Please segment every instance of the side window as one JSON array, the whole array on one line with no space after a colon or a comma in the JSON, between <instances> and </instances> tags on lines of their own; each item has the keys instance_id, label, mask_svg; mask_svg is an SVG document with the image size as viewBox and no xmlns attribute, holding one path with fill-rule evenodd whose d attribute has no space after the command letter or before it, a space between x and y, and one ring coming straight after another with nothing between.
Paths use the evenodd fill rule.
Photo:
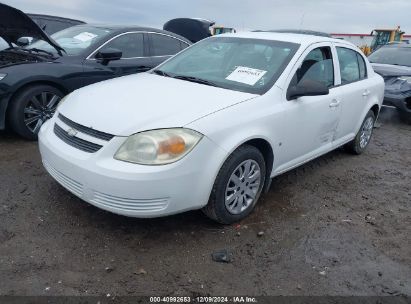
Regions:
<instances>
[{"instance_id":1,"label":"side window","mask_svg":"<svg viewBox=\"0 0 411 304\"><path fill-rule=\"evenodd\" d=\"M180 50L184 50L185 48L189 47L189 44L186 43L182 41L180 41Z\"/></svg>"},{"instance_id":2,"label":"side window","mask_svg":"<svg viewBox=\"0 0 411 304\"><path fill-rule=\"evenodd\" d=\"M341 80L342 85L349 83L354 82L366 77L365 75L366 73L365 64L362 58L358 58L359 54L355 51L350 49L341 47L337 47L337 52L340 66Z\"/></svg>"},{"instance_id":3,"label":"side window","mask_svg":"<svg viewBox=\"0 0 411 304\"><path fill-rule=\"evenodd\" d=\"M357 58L359 66L360 75L360 79L364 79L367 78L367 71L365 62L362 56L358 53L357 54Z\"/></svg>"},{"instance_id":4,"label":"side window","mask_svg":"<svg viewBox=\"0 0 411 304\"><path fill-rule=\"evenodd\" d=\"M126 34L118 37L114 39L105 45L102 49L113 48L122 51L122 58L144 57L144 48L143 33L132 33L130 34Z\"/></svg>"},{"instance_id":5,"label":"side window","mask_svg":"<svg viewBox=\"0 0 411 304\"><path fill-rule=\"evenodd\" d=\"M173 55L179 52L182 48L181 43L180 45L180 40L165 35L157 34L150 34L152 45L152 56L164 56Z\"/></svg>"},{"instance_id":6,"label":"side window","mask_svg":"<svg viewBox=\"0 0 411 304\"><path fill-rule=\"evenodd\" d=\"M327 86L329 88L334 86L334 70L331 49L330 47L322 47L313 50L307 55L291 81L294 86L303 81L310 80L320 82Z\"/></svg>"}]
</instances>

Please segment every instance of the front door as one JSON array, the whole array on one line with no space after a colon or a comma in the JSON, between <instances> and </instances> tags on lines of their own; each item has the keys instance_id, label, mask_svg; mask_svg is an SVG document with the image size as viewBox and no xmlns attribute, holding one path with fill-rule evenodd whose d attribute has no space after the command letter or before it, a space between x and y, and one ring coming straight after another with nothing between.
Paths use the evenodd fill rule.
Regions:
<instances>
[{"instance_id":1,"label":"front door","mask_svg":"<svg viewBox=\"0 0 411 304\"><path fill-rule=\"evenodd\" d=\"M146 40L147 39L146 34L137 32L138 33L126 33L115 38L102 46L87 59L83 62L84 71L87 75L87 82L92 83L116 77L143 72L147 71L154 67L152 59L148 55L148 50ZM117 49L122 52L122 56L120 60L115 60L105 63L95 58L95 55L99 52L109 48L113 49Z\"/></svg>"},{"instance_id":2,"label":"front door","mask_svg":"<svg viewBox=\"0 0 411 304\"><path fill-rule=\"evenodd\" d=\"M337 131L341 113L341 101L338 91L334 88L335 82L334 56L331 46L327 45L324 46L318 45L316 47L312 47L306 51L293 73L287 89L301 82L309 80L314 81L321 82L329 88L329 94L321 96L306 96L295 99L285 101L284 104L282 123L284 127L282 131L282 153L278 156L277 161L279 165L276 171L280 173L294 167L323 153L332 148L334 137Z\"/></svg>"}]
</instances>

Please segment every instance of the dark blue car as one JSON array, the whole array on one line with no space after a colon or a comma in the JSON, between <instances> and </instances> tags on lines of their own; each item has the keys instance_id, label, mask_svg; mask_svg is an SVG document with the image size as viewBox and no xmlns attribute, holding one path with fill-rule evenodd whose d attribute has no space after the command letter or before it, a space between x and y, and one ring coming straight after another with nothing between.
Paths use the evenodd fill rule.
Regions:
<instances>
[{"instance_id":1,"label":"dark blue car","mask_svg":"<svg viewBox=\"0 0 411 304\"><path fill-rule=\"evenodd\" d=\"M385 89L384 104L388 106L392 106L397 108L402 119L406 122L411 123L411 45L403 43L405 44L394 44L381 47L369 56L369 59L375 71L383 77L385 81Z\"/></svg>"}]
</instances>

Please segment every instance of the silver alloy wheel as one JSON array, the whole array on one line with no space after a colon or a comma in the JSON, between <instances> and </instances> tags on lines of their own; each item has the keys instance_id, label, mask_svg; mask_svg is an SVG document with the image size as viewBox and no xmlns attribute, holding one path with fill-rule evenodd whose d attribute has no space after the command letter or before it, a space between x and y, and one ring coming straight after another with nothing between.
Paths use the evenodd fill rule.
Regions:
<instances>
[{"instance_id":1,"label":"silver alloy wheel","mask_svg":"<svg viewBox=\"0 0 411 304\"><path fill-rule=\"evenodd\" d=\"M49 92L42 92L38 94L31 97L24 110L24 122L28 129L35 134L39 133L40 128L44 122L52 117L56 109L61 97L53 93Z\"/></svg>"},{"instance_id":2,"label":"silver alloy wheel","mask_svg":"<svg viewBox=\"0 0 411 304\"><path fill-rule=\"evenodd\" d=\"M261 172L260 167L256 161L250 159L241 163L233 172L227 184L225 194L225 206L230 213L236 215L241 213L253 204L256 200L261 181Z\"/></svg>"},{"instance_id":3,"label":"silver alloy wheel","mask_svg":"<svg viewBox=\"0 0 411 304\"><path fill-rule=\"evenodd\" d=\"M361 131L360 138L360 148L363 149L367 146L370 140L372 133L374 124L374 120L372 117L368 117L366 121L364 123Z\"/></svg>"}]
</instances>

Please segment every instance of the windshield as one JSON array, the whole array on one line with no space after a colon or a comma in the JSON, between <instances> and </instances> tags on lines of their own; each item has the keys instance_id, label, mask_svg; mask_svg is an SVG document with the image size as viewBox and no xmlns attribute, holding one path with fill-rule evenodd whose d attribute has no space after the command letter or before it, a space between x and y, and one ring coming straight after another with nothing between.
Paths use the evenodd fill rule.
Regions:
<instances>
[{"instance_id":1,"label":"windshield","mask_svg":"<svg viewBox=\"0 0 411 304\"><path fill-rule=\"evenodd\" d=\"M82 25L68 28L58 32L50 36L67 52L67 55L72 56L79 55L86 49L94 44L100 39L108 35L111 31L105 28L100 28L89 26L84 26ZM39 40L31 44L26 47L28 49L36 48L51 52L56 53L56 50L48 43L42 40Z\"/></svg>"},{"instance_id":2,"label":"windshield","mask_svg":"<svg viewBox=\"0 0 411 304\"><path fill-rule=\"evenodd\" d=\"M373 63L389 64L393 65L410 66L411 68L411 48L405 47L382 47L374 52L368 57L370 62Z\"/></svg>"},{"instance_id":3,"label":"windshield","mask_svg":"<svg viewBox=\"0 0 411 304\"><path fill-rule=\"evenodd\" d=\"M183 78L189 78L211 83L218 87L250 93L259 94L263 94L270 89L281 74L297 50L299 46L298 44L278 41L225 37L217 37L204 40L199 42L176 56L158 67L156 72L162 72L164 76Z\"/></svg>"}]
</instances>

